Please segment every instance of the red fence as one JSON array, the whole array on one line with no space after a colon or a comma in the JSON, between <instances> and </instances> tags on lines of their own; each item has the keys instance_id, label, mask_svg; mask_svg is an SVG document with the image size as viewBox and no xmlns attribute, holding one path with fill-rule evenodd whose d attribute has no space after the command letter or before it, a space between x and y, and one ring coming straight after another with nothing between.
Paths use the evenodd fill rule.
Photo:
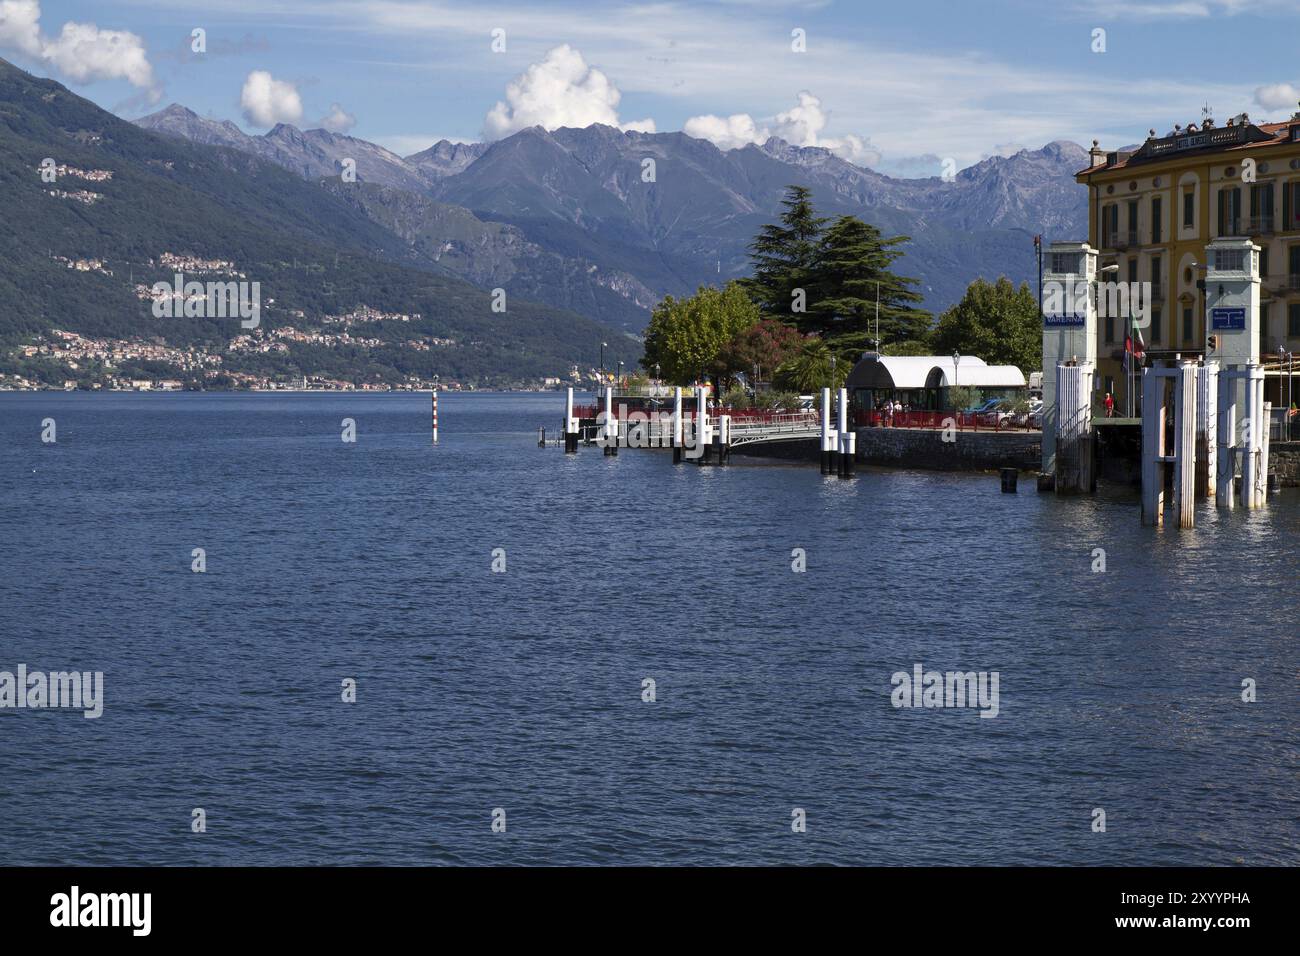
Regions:
<instances>
[{"instance_id":1,"label":"red fence","mask_svg":"<svg viewBox=\"0 0 1300 956\"><path fill-rule=\"evenodd\" d=\"M709 417L715 421L721 415L729 415L734 423L768 423L786 419L790 416L804 414L817 415L814 411L794 410L735 409L715 406L709 409ZM574 405L574 417L596 419L604 408L602 403L593 405ZM683 419L689 421L695 419L695 410L688 408L683 410ZM669 417L673 409L669 406L658 410L659 415ZM617 419L620 415L620 406L617 399L614 404L614 414ZM649 411L643 408L629 410L629 416L639 411L649 415Z\"/></svg>"},{"instance_id":2,"label":"red fence","mask_svg":"<svg viewBox=\"0 0 1300 956\"><path fill-rule=\"evenodd\" d=\"M994 430L1011 427L1010 419L1006 415L995 412L982 413L964 412L954 412L950 410L918 410L891 412L872 410L856 410L853 414L854 424L858 426L939 429L946 427L951 419L959 429Z\"/></svg>"}]
</instances>

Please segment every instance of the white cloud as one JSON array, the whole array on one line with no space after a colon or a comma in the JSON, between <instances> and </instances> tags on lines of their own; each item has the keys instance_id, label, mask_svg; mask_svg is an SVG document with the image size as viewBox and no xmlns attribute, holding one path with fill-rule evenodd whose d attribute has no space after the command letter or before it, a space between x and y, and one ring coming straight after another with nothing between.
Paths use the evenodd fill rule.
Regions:
<instances>
[{"instance_id":1,"label":"white cloud","mask_svg":"<svg viewBox=\"0 0 1300 956\"><path fill-rule=\"evenodd\" d=\"M260 127L269 127L281 122L295 124L301 120L303 109L301 98L295 86L291 83L275 79L268 71L250 71L245 81L241 94L241 107L249 124Z\"/></svg>"},{"instance_id":2,"label":"white cloud","mask_svg":"<svg viewBox=\"0 0 1300 956\"><path fill-rule=\"evenodd\" d=\"M709 114L688 118L682 130L689 135L710 140L722 150L736 149L752 143L760 145L773 135L795 146L825 148L849 162L864 166L879 164L881 153L861 137L850 134L837 138L828 138L821 135L829 120L829 114L822 108L821 99L807 91L800 91L796 106L775 116L771 127L761 126L748 114L734 114L725 118Z\"/></svg>"},{"instance_id":3,"label":"white cloud","mask_svg":"<svg viewBox=\"0 0 1300 956\"><path fill-rule=\"evenodd\" d=\"M102 79L122 79L137 87L150 91L150 99L156 101L161 95L142 39L132 32L102 29L91 23L65 22L56 38L45 37L40 28L41 9L37 0L0 0L0 49L12 49L48 62L60 73L75 82L87 83Z\"/></svg>"},{"instance_id":4,"label":"white cloud","mask_svg":"<svg viewBox=\"0 0 1300 956\"><path fill-rule=\"evenodd\" d=\"M617 108L622 94L605 74L587 64L579 51L565 44L549 51L541 62L533 64L507 85L504 102L499 100L486 115L483 132L485 140L496 140L528 127L539 125L549 130L564 127L585 127L597 122L627 130L654 132L654 120L646 119L623 124L619 121Z\"/></svg>"},{"instance_id":5,"label":"white cloud","mask_svg":"<svg viewBox=\"0 0 1300 956\"><path fill-rule=\"evenodd\" d=\"M331 132L345 134L349 132L357 124L355 115L348 113L338 102L331 104L329 113L320 120L320 126Z\"/></svg>"},{"instance_id":6,"label":"white cloud","mask_svg":"<svg viewBox=\"0 0 1300 956\"><path fill-rule=\"evenodd\" d=\"M1214 70L1195 77L1195 98L1190 100L1187 62L1171 67L1165 55L1146 57L1131 69L1099 71L1083 64L1040 63L1015 51L1042 38L1026 17L1021 44L950 44L951 37L922 34L910 43L887 42L861 30L818 31L812 54L791 53L788 15L753 6L740 17L730 5L657 0L619 5L617 16L593 15L590 2L502 0L493 17L509 26L510 56L538 63L561 36L616 78L622 94L656 97L674 119L713 112L727 119L730 104L749 104L757 125L768 124L794 90L809 89L835 108L831 129L871 132L871 142L885 157L878 169L891 169L896 158L932 154L955 159L959 168L978 162L998 143L1039 144L1066 139L1085 144L1098 137L1108 148L1141 140L1148 129L1199 118L1200 103L1209 101L1220 115L1259 111L1252 94L1261 81L1242 69ZM482 83L499 84L501 56L485 56L484 4L467 0L359 0L355 3L322 3L318 0L273 0L276 13L366 39L386 51L375 60L350 60L362 68L407 69L439 76L449 72L476 94ZM1259 30L1289 30L1300 8L1296 0L1213 0L1220 12L1279 17L1277 23L1259 23ZM1135 0L1070 0L1060 6L1090 27L1109 20L1094 11L1108 1L1116 19L1130 17ZM210 10L211 0L132 0L133 7L166 10ZM226 0L223 9L265 14L267 0ZM1162 0L1139 0L1141 6L1169 8ZM464 133L460 116L445 117Z\"/></svg>"},{"instance_id":7,"label":"white cloud","mask_svg":"<svg viewBox=\"0 0 1300 956\"><path fill-rule=\"evenodd\" d=\"M99 79L124 79L136 87L147 88L154 86L153 72L141 39L134 34L126 31L100 30L95 24L64 23L59 37L45 45L43 57L55 65L61 72L75 81L84 83Z\"/></svg>"},{"instance_id":8,"label":"white cloud","mask_svg":"<svg viewBox=\"0 0 1300 956\"><path fill-rule=\"evenodd\" d=\"M740 148L752 144L762 144L771 134L767 128L760 128L749 114L733 114L725 118L709 114L689 118L684 124L683 131L690 136L711 141L720 149L725 151Z\"/></svg>"},{"instance_id":9,"label":"white cloud","mask_svg":"<svg viewBox=\"0 0 1300 956\"><path fill-rule=\"evenodd\" d=\"M1300 89L1288 83L1278 83L1260 87L1255 90L1254 97L1256 103L1267 110L1280 110L1295 107L1300 99Z\"/></svg>"},{"instance_id":10,"label":"white cloud","mask_svg":"<svg viewBox=\"0 0 1300 956\"><path fill-rule=\"evenodd\" d=\"M43 48L43 43L39 29L40 9L38 0L0 0L0 48L17 50L30 56L39 57Z\"/></svg>"}]
</instances>

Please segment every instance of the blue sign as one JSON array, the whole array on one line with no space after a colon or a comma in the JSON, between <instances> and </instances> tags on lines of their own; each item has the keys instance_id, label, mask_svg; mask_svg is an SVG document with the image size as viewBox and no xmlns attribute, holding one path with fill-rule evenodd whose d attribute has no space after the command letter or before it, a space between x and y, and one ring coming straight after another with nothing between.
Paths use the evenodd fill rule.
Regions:
<instances>
[{"instance_id":1,"label":"blue sign","mask_svg":"<svg viewBox=\"0 0 1300 956\"><path fill-rule=\"evenodd\" d=\"M1051 328L1072 327L1083 327L1086 322L1086 315L1079 313L1047 313L1045 316L1045 327Z\"/></svg>"},{"instance_id":2,"label":"blue sign","mask_svg":"<svg viewBox=\"0 0 1300 956\"><path fill-rule=\"evenodd\" d=\"M1212 312L1212 328L1218 330L1245 330L1245 308L1214 308Z\"/></svg>"}]
</instances>

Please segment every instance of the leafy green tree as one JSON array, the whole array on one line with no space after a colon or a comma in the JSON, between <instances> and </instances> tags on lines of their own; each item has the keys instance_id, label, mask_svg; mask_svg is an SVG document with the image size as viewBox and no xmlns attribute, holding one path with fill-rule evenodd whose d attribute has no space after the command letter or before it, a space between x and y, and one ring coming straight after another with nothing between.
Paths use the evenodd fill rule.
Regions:
<instances>
[{"instance_id":1,"label":"leafy green tree","mask_svg":"<svg viewBox=\"0 0 1300 956\"><path fill-rule=\"evenodd\" d=\"M759 309L736 281L721 289L701 285L695 295L684 299L665 297L654 310L646 332L644 351L641 363L644 368L659 366L662 377L674 384L687 384L705 377L729 374L723 355L724 348L741 332L756 323L760 317Z\"/></svg>"},{"instance_id":2,"label":"leafy green tree","mask_svg":"<svg viewBox=\"0 0 1300 956\"><path fill-rule=\"evenodd\" d=\"M811 190L802 186L792 185L787 187L779 223L765 225L749 247L755 275L743 281L747 292L766 314L797 325L801 314L793 312L794 290L803 288L806 296L816 262L822 230L828 219L816 216L811 197Z\"/></svg>"},{"instance_id":3,"label":"leafy green tree","mask_svg":"<svg viewBox=\"0 0 1300 956\"><path fill-rule=\"evenodd\" d=\"M948 354L954 351L978 356L989 364L1011 364L1027 374L1040 369L1042 344L1038 303L1028 284L1023 282L1018 289L1003 275L993 284L979 278L969 286L961 301L943 313L933 335L935 354Z\"/></svg>"},{"instance_id":4,"label":"leafy green tree","mask_svg":"<svg viewBox=\"0 0 1300 956\"><path fill-rule=\"evenodd\" d=\"M804 330L831 337L860 332L875 337L878 293L880 338L884 341L918 341L924 339L931 323L930 314L914 305L922 301L922 295L913 288L919 284L917 279L896 275L892 270L893 265L903 254L900 246L910 239L905 236L884 238L877 228L853 216L838 217L822 236L815 253L810 282L808 313L800 325Z\"/></svg>"}]
</instances>

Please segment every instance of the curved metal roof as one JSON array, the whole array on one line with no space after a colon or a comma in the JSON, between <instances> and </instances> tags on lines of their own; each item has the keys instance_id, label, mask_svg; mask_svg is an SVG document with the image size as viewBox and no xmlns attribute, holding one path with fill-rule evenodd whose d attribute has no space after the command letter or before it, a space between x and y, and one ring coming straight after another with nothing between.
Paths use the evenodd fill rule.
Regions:
<instances>
[{"instance_id":1,"label":"curved metal roof","mask_svg":"<svg viewBox=\"0 0 1300 956\"><path fill-rule=\"evenodd\" d=\"M962 356L956 364L951 356L892 356L869 353L860 360L849 375L845 385L850 388L915 389L952 385L954 381L961 386L988 387L1025 387L1027 383L1024 374L1016 366L990 366L976 356Z\"/></svg>"}]
</instances>

